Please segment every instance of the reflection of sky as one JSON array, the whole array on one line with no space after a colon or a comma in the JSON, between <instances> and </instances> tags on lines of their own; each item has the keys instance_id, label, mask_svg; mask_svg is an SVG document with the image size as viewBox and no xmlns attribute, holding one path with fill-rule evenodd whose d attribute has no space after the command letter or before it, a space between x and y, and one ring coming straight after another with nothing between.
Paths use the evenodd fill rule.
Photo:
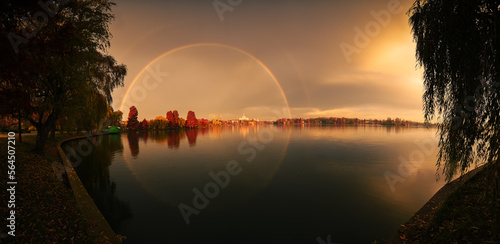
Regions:
<instances>
[{"instance_id":1,"label":"reflection of sky","mask_svg":"<svg viewBox=\"0 0 500 244\"><path fill-rule=\"evenodd\" d=\"M172 241L176 240L180 243L197 243L212 238L230 239L244 237L247 243L256 243L266 238L275 242L303 243L321 236L331 235L336 242L366 242L388 238L444 184L435 180L435 155L431 152L405 181L395 185L395 191L391 193L383 174L388 171L397 173L401 157L407 160L415 151L421 151L415 140L430 140L431 150L436 144L435 131L420 128L352 127L303 127L282 127L265 149L258 152L255 160L249 163L244 162L247 155L240 155L237 151L238 144L259 132L251 127L237 127L199 130L195 145L190 146L187 133L180 139L177 147L169 148L167 141L171 132L150 132L147 137L139 133L134 137L121 134L123 149L114 156L109 170L111 180L116 183L116 197L130 206L134 219L124 221L118 233L128 236L128 240ZM211 171L218 172L231 159L239 161L243 170L241 174L231 178L231 181L200 215L193 215L191 224L186 226L177 207L179 201L191 205L194 187L201 189L205 184L212 181L207 174ZM141 151L134 157L127 141L135 138Z\"/></svg>"},{"instance_id":2,"label":"reflection of sky","mask_svg":"<svg viewBox=\"0 0 500 244\"><path fill-rule=\"evenodd\" d=\"M229 127L218 130L213 130L208 134L224 134L224 140L213 141L211 136L206 137L199 133L195 144L191 144L186 136L178 136L180 134L189 136L191 130L179 131L150 132L151 136L147 137L152 141L159 142L152 145L142 145L143 141L139 141L140 154L138 159L134 151L123 150L123 155L126 165L140 184L149 192L160 200L175 206L182 202L189 202L192 195L192 187L197 186L201 187L212 179L208 177L208 172L212 171L216 173L226 169L227 162L234 160L238 161L246 173L239 176L231 184L231 188L224 190L240 189L232 193L236 195L247 194L255 194L271 180L274 173L278 169L286 149L286 143L268 145L265 151L256 151L260 159L265 158L265 163L255 163L255 161L247 162L248 153L242 155L238 151L238 146L248 137L257 137L257 129L253 126L236 127L239 133L234 133L233 128ZM170 141L172 137L179 141L172 147L166 148L162 141ZM279 139L286 134L278 134L276 139L285 142L285 139ZM244 149L251 148L248 142ZM256 184L255 176L260 181ZM126 136L128 140L135 137Z\"/></svg>"},{"instance_id":3,"label":"reflection of sky","mask_svg":"<svg viewBox=\"0 0 500 244\"><path fill-rule=\"evenodd\" d=\"M116 110L131 82L147 64L167 51L188 45L200 43L216 43L237 48L249 53L264 64L279 81L290 104L293 116L299 117L339 116L382 119L388 116L422 121L421 102L422 89L421 72L415 70L415 51L406 14L412 1L365 0L347 1L328 1L324 0L304 1L287 0L265 1L244 1L231 12L225 12L225 20L221 22L211 1L152 0L138 1L122 0L113 8L116 18L111 27L112 36L110 53L119 61L127 64L128 70L124 88L117 89L113 94ZM260 65L255 65L250 58L227 49L202 47L187 49L163 60L161 71L171 73L158 88L148 91L145 100L129 102L138 108L140 118L151 119L172 109L178 109L183 118L188 110L194 110L199 117L208 118L210 113L224 113L224 119L239 118L245 111L248 116L259 118L270 115L261 114L282 101L280 91L275 88L273 82ZM363 30L368 23L378 23L372 12L387 11L389 2L401 3L400 12L390 15L386 26L381 28L379 33L369 38L367 45L351 56L352 62L347 61L340 47L341 42L355 46L356 28Z\"/></svg>"}]
</instances>

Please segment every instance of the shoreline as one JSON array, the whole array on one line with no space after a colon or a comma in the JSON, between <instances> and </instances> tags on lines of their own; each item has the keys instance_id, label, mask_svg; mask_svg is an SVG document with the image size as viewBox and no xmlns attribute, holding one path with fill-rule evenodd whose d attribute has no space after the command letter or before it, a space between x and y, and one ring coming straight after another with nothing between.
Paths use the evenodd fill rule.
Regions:
<instances>
[{"instance_id":1,"label":"shoreline","mask_svg":"<svg viewBox=\"0 0 500 244\"><path fill-rule=\"evenodd\" d=\"M38 155L32 151L35 144L35 138L31 136L24 138L22 143L15 143L16 157L15 165L16 175L15 179L20 182L16 186L16 202L23 203L12 207L15 212L15 236L0 233L0 243L39 243L43 242L58 243L111 243L113 238L118 240L119 236L107 236L101 228L93 223L87 221L83 213L80 209L75 194L70 186L60 177L65 171L58 149L59 142L74 138L74 135L66 135L56 134L56 140L48 140L44 156ZM8 198L8 191L1 191L0 196L3 200ZM5 213L9 211L7 204L0 206L1 212ZM0 153L7 155L7 147L0 147ZM0 162L1 168L7 168L7 160ZM1 219L0 223L7 226L7 219ZM6 189L8 183L2 180L2 185ZM0 138L1 142L6 142L7 138ZM18 134L15 141L18 142Z\"/></svg>"},{"instance_id":2,"label":"shoreline","mask_svg":"<svg viewBox=\"0 0 500 244\"><path fill-rule=\"evenodd\" d=\"M86 139L89 137L108 135L110 133L100 133L96 134L72 137L58 142L57 147L58 152L63 164L62 166L64 171L65 176L61 176L66 179L71 188L79 209L82 213L85 220L98 228L111 243L122 243L122 240L118 237L100 211L97 207L85 188L68 158L66 154L62 148L62 144L76 140Z\"/></svg>"},{"instance_id":3,"label":"shoreline","mask_svg":"<svg viewBox=\"0 0 500 244\"><path fill-rule=\"evenodd\" d=\"M394 244L418 241L418 239L406 239L406 234L413 234L423 232L428 229L439 208L453 192L454 192L480 172L486 168L486 165L482 165L446 184L441 188L405 223L400 226L395 234L391 238L388 242ZM420 234L413 237L418 238Z\"/></svg>"}]
</instances>

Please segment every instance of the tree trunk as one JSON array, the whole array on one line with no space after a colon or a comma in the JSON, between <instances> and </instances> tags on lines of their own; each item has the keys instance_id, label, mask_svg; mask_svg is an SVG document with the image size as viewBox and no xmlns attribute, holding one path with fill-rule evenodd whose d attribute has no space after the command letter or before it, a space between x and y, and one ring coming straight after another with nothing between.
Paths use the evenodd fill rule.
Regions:
<instances>
[{"instance_id":1,"label":"tree trunk","mask_svg":"<svg viewBox=\"0 0 500 244\"><path fill-rule=\"evenodd\" d=\"M55 118L54 114L51 114L47 119L45 123L41 123L37 125L36 125L38 133L37 132L36 144L34 150L37 154L44 155L45 153L45 147L48 137L49 134L51 130L55 124Z\"/></svg>"},{"instance_id":2,"label":"tree trunk","mask_svg":"<svg viewBox=\"0 0 500 244\"><path fill-rule=\"evenodd\" d=\"M38 154L43 155L45 154L45 150L44 152L45 147L49 132L50 132L50 127L49 127L45 124L44 124L40 127L42 128L37 128L38 133L37 134L36 143L34 151Z\"/></svg>"}]
</instances>

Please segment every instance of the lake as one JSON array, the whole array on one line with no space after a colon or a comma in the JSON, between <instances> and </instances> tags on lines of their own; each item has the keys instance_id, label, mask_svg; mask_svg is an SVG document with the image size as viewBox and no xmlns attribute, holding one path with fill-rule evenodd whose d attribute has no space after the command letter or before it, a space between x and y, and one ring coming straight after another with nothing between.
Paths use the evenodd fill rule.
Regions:
<instances>
[{"instance_id":1,"label":"lake","mask_svg":"<svg viewBox=\"0 0 500 244\"><path fill-rule=\"evenodd\" d=\"M310 127L306 126L279 127L269 126L214 127L205 129L175 130L151 132L134 132L101 136L94 140L92 148L82 160L74 162L76 171L91 197L116 233L127 237L125 243L149 242L154 243L366 243L386 240L444 185L443 181L436 181L436 155L438 151L436 129L374 126L345 127L327 126ZM82 149L83 141L69 143L75 150Z\"/></svg>"}]
</instances>

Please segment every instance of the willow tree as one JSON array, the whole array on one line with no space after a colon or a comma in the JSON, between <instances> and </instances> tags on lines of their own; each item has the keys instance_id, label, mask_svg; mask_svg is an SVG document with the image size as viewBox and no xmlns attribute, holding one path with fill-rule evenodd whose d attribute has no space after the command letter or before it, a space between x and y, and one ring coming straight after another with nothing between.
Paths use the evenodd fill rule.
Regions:
<instances>
[{"instance_id":1,"label":"willow tree","mask_svg":"<svg viewBox=\"0 0 500 244\"><path fill-rule=\"evenodd\" d=\"M440 150L437 164L448 181L452 179L454 175L465 172L471 167L480 163L487 162L497 170L495 177L498 186L498 171L500 163L500 50L499 41L500 29L499 0L485 0L478 1L462 0L416 0L409 12L410 17L409 21L416 44L416 57L419 64L424 70L424 85L425 91L423 97L425 117L427 121L436 118L443 122L439 125L440 142Z\"/></svg>"},{"instance_id":2,"label":"willow tree","mask_svg":"<svg viewBox=\"0 0 500 244\"><path fill-rule=\"evenodd\" d=\"M106 53L110 43L111 34L108 26L113 17L111 7L115 4L107 0L71 0L49 1L5 0L0 3L0 33L2 37L0 41L0 81L2 85L2 94L9 94L9 90L22 91L22 95L14 102L20 105L25 116L38 130L35 151L43 155L48 133L53 127L56 120L75 105L72 101L78 101L90 99L95 92L105 97L108 103L112 101L111 93L114 88L123 85L123 80L126 73L126 67L116 63L115 59Z\"/></svg>"}]
</instances>

